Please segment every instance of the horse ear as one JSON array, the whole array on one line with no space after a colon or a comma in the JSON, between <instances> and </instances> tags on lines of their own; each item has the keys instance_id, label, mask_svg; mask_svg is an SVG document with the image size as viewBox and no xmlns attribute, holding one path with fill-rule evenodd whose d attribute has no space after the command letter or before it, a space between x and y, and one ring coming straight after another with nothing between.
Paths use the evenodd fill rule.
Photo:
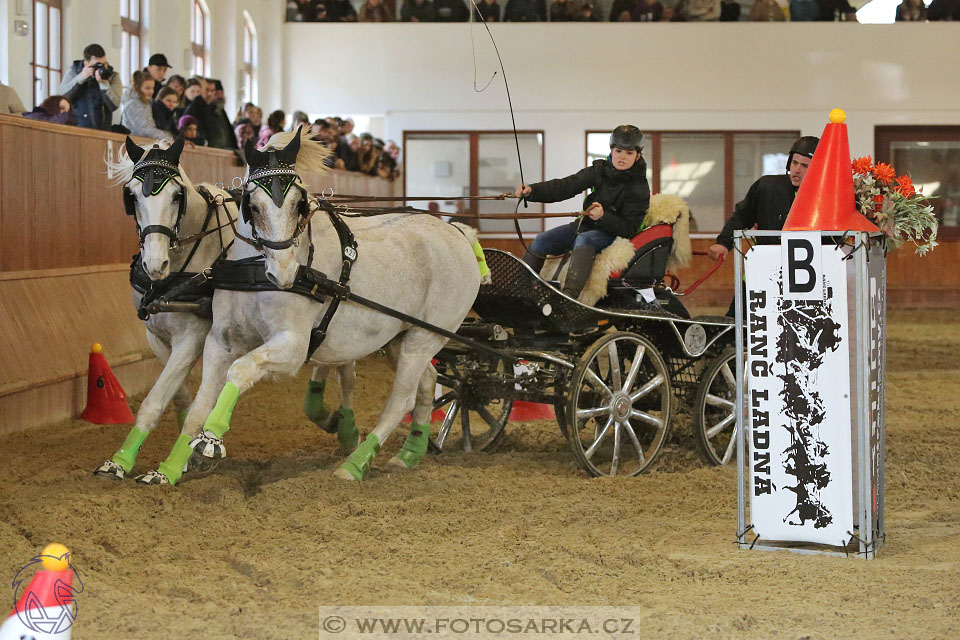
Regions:
<instances>
[{"instance_id":1,"label":"horse ear","mask_svg":"<svg viewBox=\"0 0 960 640\"><path fill-rule=\"evenodd\" d=\"M181 133L167 150L166 154L169 160L174 164L179 164L179 160L183 150L185 142L185 139L182 133Z\"/></svg>"},{"instance_id":2,"label":"horse ear","mask_svg":"<svg viewBox=\"0 0 960 640\"><path fill-rule=\"evenodd\" d=\"M246 141L244 148L244 153L247 164L251 166L258 166L260 152L256 150L256 144L252 137Z\"/></svg>"},{"instance_id":3,"label":"horse ear","mask_svg":"<svg viewBox=\"0 0 960 640\"><path fill-rule=\"evenodd\" d=\"M125 143L125 148L128 156L132 159L134 163L139 162L143 155L146 152L127 135Z\"/></svg>"},{"instance_id":4,"label":"horse ear","mask_svg":"<svg viewBox=\"0 0 960 640\"><path fill-rule=\"evenodd\" d=\"M278 152L278 158L286 164L292 165L295 164L297 156L300 150L303 125L300 125L294 137L282 151Z\"/></svg>"}]
</instances>

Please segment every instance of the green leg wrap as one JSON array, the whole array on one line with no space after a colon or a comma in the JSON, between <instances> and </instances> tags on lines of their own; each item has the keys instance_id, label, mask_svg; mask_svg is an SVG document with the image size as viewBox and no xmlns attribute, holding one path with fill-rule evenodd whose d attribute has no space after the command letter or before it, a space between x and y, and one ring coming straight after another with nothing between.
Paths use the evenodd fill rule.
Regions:
<instances>
[{"instance_id":1,"label":"green leg wrap","mask_svg":"<svg viewBox=\"0 0 960 640\"><path fill-rule=\"evenodd\" d=\"M239 396L239 390L232 382L226 382L218 398L216 405L207 418L204 425L203 430L213 433L216 437L221 438L229 430L231 417Z\"/></svg>"},{"instance_id":2,"label":"green leg wrap","mask_svg":"<svg viewBox=\"0 0 960 640\"><path fill-rule=\"evenodd\" d=\"M482 278L488 275L490 271L485 259L484 253L479 241L476 241L471 244L478 263L479 270Z\"/></svg>"},{"instance_id":3,"label":"green leg wrap","mask_svg":"<svg viewBox=\"0 0 960 640\"><path fill-rule=\"evenodd\" d=\"M158 471L168 478L171 484L176 484L182 474L185 465L193 452L190 446L192 436L185 434L180 434L171 452L166 459L158 467Z\"/></svg>"},{"instance_id":4,"label":"green leg wrap","mask_svg":"<svg viewBox=\"0 0 960 640\"><path fill-rule=\"evenodd\" d=\"M187 410L184 410L177 413L177 420L179 428L182 430L184 424L187 416Z\"/></svg>"},{"instance_id":5,"label":"green leg wrap","mask_svg":"<svg viewBox=\"0 0 960 640\"><path fill-rule=\"evenodd\" d=\"M324 401L325 381L317 382L310 380L308 386L304 402L304 413L310 420L319 423L326 420L328 413L324 408Z\"/></svg>"},{"instance_id":6,"label":"green leg wrap","mask_svg":"<svg viewBox=\"0 0 960 640\"><path fill-rule=\"evenodd\" d=\"M403 462L409 469L418 466L427 452L429 435L429 425L418 425L412 424L410 428L411 430L404 443L400 451L394 456Z\"/></svg>"},{"instance_id":7,"label":"green leg wrap","mask_svg":"<svg viewBox=\"0 0 960 640\"><path fill-rule=\"evenodd\" d=\"M356 448L359 440L359 432L356 426L354 413L352 408L342 407L339 412L340 416L337 434L341 449L345 451L351 451Z\"/></svg>"},{"instance_id":8,"label":"green leg wrap","mask_svg":"<svg viewBox=\"0 0 960 640\"><path fill-rule=\"evenodd\" d=\"M362 480L364 475L368 472L371 466L373 459L380 449L380 444L375 434L371 433L354 451L341 466L340 468L346 471L357 480Z\"/></svg>"},{"instance_id":9,"label":"green leg wrap","mask_svg":"<svg viewBox=\"0 0 960 640\"><path fill-rule=\"evenodd\" d=\"M126 473L130 473L134 466L136 457L142 445L149 433L139 430L135 425L128 434L121 448L113 456L112 461L122 467Z\"/></svg>"}]
</instances>

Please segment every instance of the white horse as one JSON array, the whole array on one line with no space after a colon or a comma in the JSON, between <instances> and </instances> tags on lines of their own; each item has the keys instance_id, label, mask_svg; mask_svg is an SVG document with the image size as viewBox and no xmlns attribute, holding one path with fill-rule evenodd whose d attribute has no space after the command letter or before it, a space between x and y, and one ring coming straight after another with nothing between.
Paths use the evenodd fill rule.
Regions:
<instances>
[{"instance_id":1,"label":"white horse","mask_svg":"<svg viewBox=\"0 0 960 640\"><path fill-rule=\"evenodd\" d=\"M204 348L203 379L176 446L165 464L144 481L156 484L175 483L194 449L213 459L224 454L222 439L239 396L265 375L296 373L306 357L312 328L316 327L330 304L285 291L248 292L217 290L213 300L214 324ZM349 227L357 242L357 255L348 287L358 295L452 332L456 330L472 306L480 285L480 273L472 246L476 233L467 226L448 224L428 215L387 215L350 219ZM327 150L300 132L275 135L262 152L248 147L245 192L251 218L237 229L252 238L259 247L237 246L236 259L263 254L266 277L281 290L293 287L300 265L308 265L336 280L340 277L345 253L331 218L321 211L305 224L309 215L305 192L297 183L297 171L322 171ZM310 359L320 365L344 365L390 345L397 358L394 385L375 428L339 468L336 475L346 479L362 479L379 449L407 412L413 411L413 425L402 448L390 463L405 468L417 466L426 453L436 376L430 361L447 341L443 336L345 299L330 322L328 335Z\"/></svg>"},{"instance_id":2,"label":"white horse","mask_svg":"<svg viewBox=\"0 0 960 640\"><path fill-rule=\"evenodd\" d=\"M227 224L227 216L237 218L237 206L228 201L218 212L210 212L208 202L178 165L184 142L181 136L168 148L141 148L128 137L116 163L109 159L105 162L115 175L114 184L123 184L126 212L135 216L141 246L140 261L143 271L150 280L159 283L180 272L199 272L210 266L235 237L232 229L228 226L181 247L178 240L200 233L206 221L207 230ZM131 472L140 448L151 431L157 426L160 416L172 398L182 425L191 397L186 378L201 354L204 341L211 327L211 319L191 312L165 312L151 315L144 321L147 342L163 366L163 370L140 406L135 425L118 451L93 472L99 476L122 479ZM212 196L230 197L228 193L210 184L201 184ZM143 295L134 288L133 303L139 309Z\"/></svg>"}]
</instances>

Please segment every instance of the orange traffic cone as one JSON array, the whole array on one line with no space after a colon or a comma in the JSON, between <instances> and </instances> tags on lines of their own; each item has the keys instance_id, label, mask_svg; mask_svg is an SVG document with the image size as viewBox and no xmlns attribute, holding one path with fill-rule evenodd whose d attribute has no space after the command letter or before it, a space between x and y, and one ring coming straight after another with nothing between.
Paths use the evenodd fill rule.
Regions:
<instances>
[{"instance_id":1,"label":"orange traffic cone","mask_svg":"<svg viewBox=\"0 0 960 640\"><path fill-rule=\"evenodd\" d=\"M25 638L69 640L73 623L77 612L75 595L83 591L82 584L77 589L72 585L75 573L69 561L70 553L63 545L55 543L46 546L40 556L34 558L21 572L40 561L43 566L33 577L26 588L20 591L20 573L14 581L14 587L18 596L14 609L0 627L0 640L21 640Z\"/></svg>"},{"instance_id":2,"label":"orange traffic cone","mask_svg":"<svg viewBox=\"0 0 960 640\"><path fill-rule=\"evenodd\" d=\"M852 174L847 128L845 122L846 114L841 108L830 111L830 121L825 128L818 146L783 227L784 231L878 231L880 230L857 210Z\"/></svg>"},{"instance_id":3,"label":"orange traffic cone","mask_svg":"<svg viewBox=\"0 0 960 640\"><path fill-rule=\"evenodd\" d=\"M135 419L126 402L126 395L113 373L102 353L102 346L96 342L92 347L89 357L88 390L87 405L80 418L96 424L115 424L134 423Z\"/></svg>"}]
</instances>

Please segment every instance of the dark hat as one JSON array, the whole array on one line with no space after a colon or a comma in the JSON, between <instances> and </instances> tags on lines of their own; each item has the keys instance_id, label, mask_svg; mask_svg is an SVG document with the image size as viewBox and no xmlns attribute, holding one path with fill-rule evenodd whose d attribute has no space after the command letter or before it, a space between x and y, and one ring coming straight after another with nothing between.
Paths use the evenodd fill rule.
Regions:
<instances>
[{"instance_id":1,"label":"dark hat","mask_svg":"<svg viewBox=\"0 0 960 640\"><path fill-rule=\"evenodd\" d=\"M161 66L169 68L171 67L165 55L160 53L151 55L148 61L148 66L151 65Z\"/></svg>"}]
</instances>

